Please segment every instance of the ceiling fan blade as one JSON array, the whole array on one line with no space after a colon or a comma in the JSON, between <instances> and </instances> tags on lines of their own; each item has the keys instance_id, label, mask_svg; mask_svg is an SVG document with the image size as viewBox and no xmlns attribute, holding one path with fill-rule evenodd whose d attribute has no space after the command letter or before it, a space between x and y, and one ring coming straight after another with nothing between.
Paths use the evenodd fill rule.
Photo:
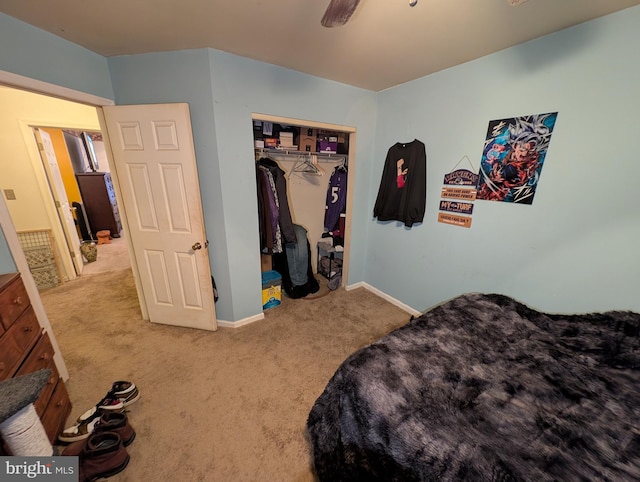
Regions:
<instances>
[{"instance_id":1,"label":"ceiling fan blade","mask_svg":"<svg viewBox=\"0 0 640 482\"><path fill-rule=\"evenodd\" d=\"M511 6L518 6L526 2L528 0L507 0L508 4Z\"/></svg>"},{"instance_id":2,"label":"ceiling fan blade","mask_svg":"<svg viewBox=\"0 0 640 482\"><path fill-rule=\"evenodd\" d=\"M325 27L335 27L343 25L349 20L360 2L360 0L331 0L327 8L321 21L321 24Z\"/></svg>"}]
</instances>

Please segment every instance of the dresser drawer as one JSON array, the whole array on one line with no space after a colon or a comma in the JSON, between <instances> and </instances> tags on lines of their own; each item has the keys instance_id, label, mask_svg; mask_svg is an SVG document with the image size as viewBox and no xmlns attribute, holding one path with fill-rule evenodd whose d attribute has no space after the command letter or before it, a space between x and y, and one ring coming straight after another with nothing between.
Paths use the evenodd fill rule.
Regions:
<instances>
[{"instance_id":1,"label":"dresser drawer","mask_svg":"<svg viewBox=\"0 0 640 482\"><path fill-rule=\"evenodd\" d=\"M45 332L38 341L36 345L22 365L20 367L16 375L20 375L48 368L50 367L53 360L54 350L47 333Z\"/></svg>"},{"instance_id":2,"label":"dresser drawer","mask_svg":"<svg viewBox=\"0 0 640 482\"><path fill-rule=\"evenodd\" d=\"M56 444L58 435L65 427L66 421L71 411L71 405L66 387L63 381L59 379L43 415L41 417L41 421L48 437L52 444Z\"/></svg>"},{"instance_id":3,"label":"dresser drawer","mask_svg":"<svg viewBox=\"0 0 640 482\"><path fill-rule=\"evenodd\" d=\"M56 386L60 378L59 372L58 372L52 359L50 366L47 368L51 369L51 374L48 381L42 389L38 399L34 402L34 406L37 413L39 417L42 417L48 405L53 393Z\"/></svg>"},{"instance_id":4,"label":"dresser drawer","mask_svg":"<svg viewBox=\"0 0 640 482\"><path fill-rule=\"evenodd\" d=\"M0 339L0 379L4 379L13 376L16 372L29 351L33 346L42 332L32 307L29 307L18 319L4 334Z\"/></svg>"},{"instance_id":5,"label":"dresser drawer","mask_svg":"<svg viewBox=\"0 0 640 482\"><path fill-rule=\"evenodd\" d=\"M20 276L16 275L5 286L0 293L0 322L6 330L10 327L19 316L30 304L29 298Z\"/></svg>"}]
</instances>

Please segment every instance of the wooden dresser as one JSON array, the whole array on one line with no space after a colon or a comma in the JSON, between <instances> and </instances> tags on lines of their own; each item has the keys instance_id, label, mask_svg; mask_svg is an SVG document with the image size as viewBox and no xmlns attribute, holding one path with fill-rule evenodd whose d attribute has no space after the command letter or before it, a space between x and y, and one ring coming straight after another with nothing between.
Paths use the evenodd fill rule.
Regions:
<instances>
[{"instance_id":1,"label":"wooden dresser","mask_svg":"<svg viewBox=\"0 0 640 482\"><path fill-rule=\"evenodd\" d=\"M71 404L65 385L58 372L53 360L54 350L49 337L45 330L40 326L19 273L0 274L0 380L22 375L42 369L50 369L53 373L34 405L51 443L55 444L59 433L63 430L71 409Z\"/></svg>"},{"instance_id":2,"label":"wooden dresser","mask_svg":"<svg viewBox=\"0 0 640 482\"><path fill-rule=\"evenodd\" d=\"M112 237L119 238L122 227L118 206L110 173L99 172L76 173L76 178L92 233L95 238L98 231L105 230L109 230Z\"/></svg>"}]
</instances>

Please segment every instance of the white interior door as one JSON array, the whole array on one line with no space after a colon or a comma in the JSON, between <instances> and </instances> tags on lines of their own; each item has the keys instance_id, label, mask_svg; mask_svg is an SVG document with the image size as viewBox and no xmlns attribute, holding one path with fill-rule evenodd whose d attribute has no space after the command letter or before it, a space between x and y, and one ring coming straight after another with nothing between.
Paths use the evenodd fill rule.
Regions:
<instances>
[{"instance_id":1,"label":"white interior door","mask_svg":"<svg viewBox=\"0 0 640 482\"><path fill-rule=\"evenodd\" d=\"M117 177L142 290L151 322L210 330L217 329L211 275L188 105L184 104L155 104L153 105L105 106L103 110L114 163L111 170Z\"/></svg>"},{"instance_id":2,"label":"white interior door","mask_svg":"<svg viewBox=\"0 0 640 482\"><path fill-rule=\"evenodd\" d=\"M84 264L80 250L80 240L67 196L57 160L51 139L48 133L38 128L34 128L34 133L47 176L56 207L63 229L66 240L76 273L80 276Z\"/></svg>"}]
</instances>

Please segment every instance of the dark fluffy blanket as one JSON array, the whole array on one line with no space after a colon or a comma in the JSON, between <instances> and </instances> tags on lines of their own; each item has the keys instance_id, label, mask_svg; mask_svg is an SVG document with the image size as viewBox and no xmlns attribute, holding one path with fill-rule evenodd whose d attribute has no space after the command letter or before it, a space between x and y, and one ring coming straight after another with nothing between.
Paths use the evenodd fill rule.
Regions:
<instances>
[{"instance_id":1,"label":"dark fluffy blanket","mask_svg":"<svg viewBox=\"0 0 640 482\"><path fill-rule=\"evenodd\" d=\"M350 356L339 368L311 410L307 423L316 474L323 481L572 481L640 481L640 314L622 311L579 315L555 315L538 312L504 295L467 294L444 303Z\"/></svg>"}]
</instances>

